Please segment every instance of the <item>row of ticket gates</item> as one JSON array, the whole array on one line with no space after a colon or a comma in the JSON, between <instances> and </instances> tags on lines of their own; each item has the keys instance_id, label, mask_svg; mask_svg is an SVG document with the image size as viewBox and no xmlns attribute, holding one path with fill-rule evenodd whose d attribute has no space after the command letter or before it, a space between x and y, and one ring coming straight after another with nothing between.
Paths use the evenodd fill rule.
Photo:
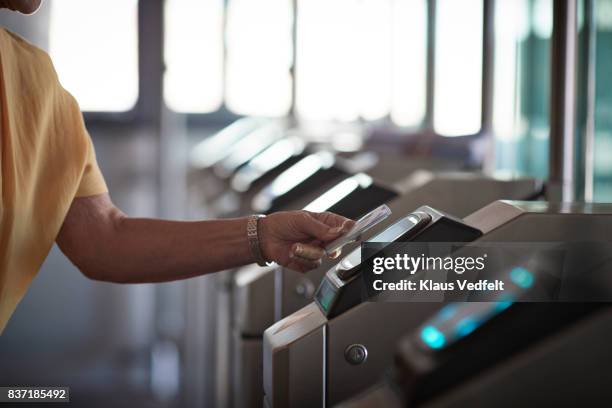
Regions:
<instances>
[{"instance_id":1,"label":"row of ticket gates","mask_svg":"<svg viewBox=\"0 0 612 408\"><path fill-rule=\"evenodd\" d=\"M597 277L598 284L587 287L579 278L554 289L557 296L581 289L580 302L522 303L519 298L487 302L374 302L363 299L359 285L361 270L360 250L357 244L346 246L339 260L326 259L318 269L302 274L273 265L267 267L249 266L220 274L216 342L217 406L252 407L306 407L329 406L357 407L444 406L601 405L612 400L612 314L606 302L586 302L606 298L612 291L612 253L593 244L592 256L564 265L563 274ZM472 171L463 171L460 164L433 157L384 157L361 152L337 152L327 143L313 142L280 122L252 118L240 120L198 145L193 151L194 183L217 217L290 210L331 211L355 219L386 202L393 215L366 233L365 240L378 242L555 242L563 245L612 242L612 204L550 203L544 200L544 183L528 178L502 180ZM519 266L530 283L547 261L539 258L535 246L533 256L499 271L500 276Z\"/></svg>"}]
</instances>

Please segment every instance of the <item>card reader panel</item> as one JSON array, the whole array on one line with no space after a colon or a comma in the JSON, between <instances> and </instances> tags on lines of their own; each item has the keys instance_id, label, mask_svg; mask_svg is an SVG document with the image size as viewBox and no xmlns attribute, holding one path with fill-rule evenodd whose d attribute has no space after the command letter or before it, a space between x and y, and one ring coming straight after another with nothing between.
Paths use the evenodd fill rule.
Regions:
<instances>
[{"instance_id":1,"label":"card reader panel","mask_svg":"<svg viewBox=\"0 0 612 408\"><path fill-rule=\"evenodd\" d=\"M368 241L371 242L471 242L482 235L481 231L466 224L456 218L426 206L422 206L413 213L408 215ZM361 258L361 249L357 248L327 273L315 294L315 301L328 318L334 317L362 302L360 275L365 264Z\"/></svg>"}]
</instances>

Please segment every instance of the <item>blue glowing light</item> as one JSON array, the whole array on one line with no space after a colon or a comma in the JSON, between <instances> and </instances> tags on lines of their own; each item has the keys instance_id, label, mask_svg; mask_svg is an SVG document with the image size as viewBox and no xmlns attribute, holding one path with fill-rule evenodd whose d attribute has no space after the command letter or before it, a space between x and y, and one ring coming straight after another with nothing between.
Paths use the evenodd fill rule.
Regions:
<instances>
[{"instance_id":1,"label":"blue glowing light","mask_svg":"<svg viewBox=\"0 0 612 408\"><path fill-rule=\"evenodd\" d=\"M446 341L444 334L440 330L433 326L429 325L424 327L421 331L421 338L424 343L428 346L433 349L439 349L443 347Z\"/></svg>"},{"instance_id":2,"label":"blue glowing light","mask_svg":"<svg viewBox=\"0 0 612 408\"><path fill-rule=\"evenodd\" d=\"M514 298L513 296L508 294L503 294L505 295L500 296L498 301L495 302L495 313L499 313L510 307L514 302Z\"/></svg>"},{"instance_id":3,"label":"blue glowing light","mask_svg":"<svg viewBox=\"0 0 612 408\"><path fill-rule=\"evenodd\" d=\"M456 326L456 334L460 337L464 337L468 335L474 331L479 325L478 321L471 317L467 317L458 322Z\"/></svg>"},{"instance_id":4,"label":"blue glowing light","mask_svg":"<svg viewBox=\"0 0 612 408\"><path fill-rule=\"evenodd\" d=\"M513 282L518 286L524 289L530 288L534 282L534 278L533 274L524 268L520 267L515 267L510 273L510 277Z\"/></svg>"},{"instance_id":5,"label":"blue glowing light","mask_svg":"<svg viewBox=\"0 0 612 408\"><path fill-rule=\"evenodd\" d=\"M453 304L449 304L444 307L438 312L438 318L443 321L444 321L448 320L452 318L456 312L457 308L457 305Z\"/></svg>"}]
</instances>

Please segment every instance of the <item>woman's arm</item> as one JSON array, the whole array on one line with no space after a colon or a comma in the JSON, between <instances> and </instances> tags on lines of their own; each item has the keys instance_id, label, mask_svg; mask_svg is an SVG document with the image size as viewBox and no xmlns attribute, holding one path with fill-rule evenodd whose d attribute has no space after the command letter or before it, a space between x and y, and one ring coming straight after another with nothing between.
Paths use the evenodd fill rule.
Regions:
<instances>
[{"instance_id":1,"label":"woman's arm","mask_svg":"<svg viewBox=\"0 0 612 408\"><path fill-rule=\"evenodd\" d=\"M249 246L246 231L247 218L190 222L132 218L128 217L115 207L108 194L74 199L57 239L57 243L66 255L84 274L92 279L124 283L162 282L186 278L240 266L254 262ZM331 213L316 214L301 211L274 214L259 221L259 232L262 251L265 258L294 269L303 271L316 267L324 254L320 247L339 236L351 226L351 221Z\"/></svg>"}]
</instances>

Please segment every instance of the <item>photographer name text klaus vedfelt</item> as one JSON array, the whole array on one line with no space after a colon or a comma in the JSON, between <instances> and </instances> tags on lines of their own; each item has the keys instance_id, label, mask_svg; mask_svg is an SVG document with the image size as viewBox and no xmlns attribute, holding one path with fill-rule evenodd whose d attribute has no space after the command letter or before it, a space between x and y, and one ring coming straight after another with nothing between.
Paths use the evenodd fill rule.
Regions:
<instances>
[{"instance_id":1,"label":"photographer name text klaus vedfelt","mask_svg":"<svg viewBox=\"0 0 612 408\"><path fill-rule=\"evenodd\" d=\"M408 280L402 280L398 282L385 282L382 280L377 280L373 281L373 289L379 291L451 291L455 290L466 291L504 291L504 282L501 280L488 281L490 280L480 280L473 282L466 280L459 280L451 282L436 282L432 280L422 280L418 281Z\"/></svg>"}]
</instances>

